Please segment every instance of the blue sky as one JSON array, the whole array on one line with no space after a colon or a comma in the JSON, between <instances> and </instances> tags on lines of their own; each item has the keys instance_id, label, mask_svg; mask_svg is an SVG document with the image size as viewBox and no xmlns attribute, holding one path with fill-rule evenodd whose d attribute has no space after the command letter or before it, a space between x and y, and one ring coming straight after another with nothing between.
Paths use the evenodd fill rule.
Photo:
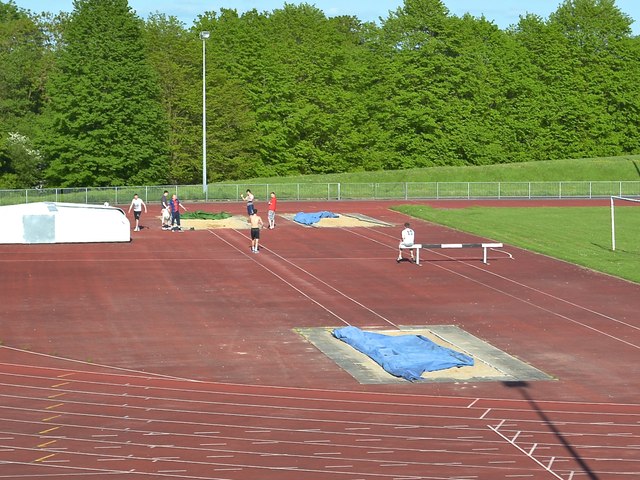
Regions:
<instances>
[{"instance_id":1,"label":"blue sky","mask_svg":"<svg viewBox=\"0 0 640 480\"><path fill-rule=\"evenodd\" d=\"M175 16L190 27L197 15L207 11L217 11L221 8L235 9L241 13L254 8L259 11L271 11L281 7L286 3L294 4L301 3L309 3L322 10L327 16L346 15L354 15L364 21L377 21L379 17L387 18L389 11L393 11L403 4L403 0L352 0L348 2L344 0L310 0L303 2L290 0L129 0L129 5L139 16L146 18L151 12L159 12ZM536 14L546 19L563 2L561 0L443 0L451 14L460 16L467 12L475 16L483 15L503 29L518 22L519 16L528 13ZM55 12L72 10L73 0L14 0L18 6L37 12L48 11ZM640 20L640 0L617 0L616 5L634 20ZM640 22L636 21L632 26L634 35L640 34Z\"/></svg>"}]
</instances>

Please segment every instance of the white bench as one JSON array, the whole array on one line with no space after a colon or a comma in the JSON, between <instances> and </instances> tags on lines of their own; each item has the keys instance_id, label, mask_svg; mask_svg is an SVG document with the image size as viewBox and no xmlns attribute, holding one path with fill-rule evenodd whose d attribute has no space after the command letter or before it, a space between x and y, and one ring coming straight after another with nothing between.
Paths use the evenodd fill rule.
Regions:
<instances>
[{"instance_id":1,"label":"white bench","mask_svg":"<svg viewBox=\"0 0 640 480\"><path fill-rule=\"evenodd\" d=\"M433 249L475 248L483 248L483 263L487 264L487 249L501 248L504 247L502 243L453 243L449 244L415 244L408 246L400 245L401 250L416 250L415 260L417 265L420 265L420 251L422 248Z\"/></svg>"}]
</instances>

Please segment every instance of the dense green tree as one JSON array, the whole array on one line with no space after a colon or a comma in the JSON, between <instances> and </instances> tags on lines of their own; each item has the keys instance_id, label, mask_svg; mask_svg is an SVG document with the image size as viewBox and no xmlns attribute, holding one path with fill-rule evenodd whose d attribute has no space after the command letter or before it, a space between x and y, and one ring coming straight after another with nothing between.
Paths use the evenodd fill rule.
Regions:
<instances>
[{"instance_id":1,"label":"dense green tree","mask_svg":"<svg viewBox=\"0 0 640 480\"><path fill-rule=\"evenodd\" d=\"M266 171L258 150L258 126L256 121L254 88L255 76L260 70L263 31L261 27L264 17L251 10L240 17L235 10L222 9L219 16L211 12L202 17L195 32L210 31L211 37L206 41L207 67L206 77L207 85L207 146L208 178L213 181L244 178L263 175Z\"/></svg>"},{"instance_id":2,"label":"dense green tree","mask_svg":"<svg viewBox=\"0 0 640 480\"><path fill-rule=\"evenodd\" d=\"M12 2L6 3L0 2L0 66L0 117L5 122L11 123L22 116L38 112L43 96L43 88L40 74L43 67L44 47L44 38L34 20L27 11L20 9Z\"/></svg>"},{"instance_id":3,"label":"dense green tree","mask_svg":"<svg viewBox=\"0 0 640 480\"><path fill-rule=\"evenodd\" d=\"M460 52L456 52L456 46L449 42L447 35L451 33L451 21L448 10L440 0L406 0L403 5L390 14L383 24L379 55L389 60L385 63L387 73L381 84L388 94L381 102L382 119L391 131L388 137L389 149L394 152L384 167L390 169L456 163L458 157L449 138L452 126L459 121L451 116L455 109L462 107L461 102L453 102L451 96L465 96L457 88L463 81L465 75L459 67Z\"/></svg>"},{"instance_id":4,"label":"dense green tree","mask_svg":"<svg viewBox=\"0 0 640 480\"><path fill-rule=\"evenodd\" d=\"M226 73L215 81L225 89L220 98L227 98L230 92L234 97L226 102L232 109L219 104L217 118L235 119L233 123L246 126L236 136L236 142L226 137L224 143L244 146L245 160L241 162L225 160L226 165L237 166L237 172L246 176L252 172L263 175L344 171L352 167L351 160L359 163L353 150L363 142L355 131L360 124L353 118L359 114L360 81L358 75L363 72L358 57L362 38L359 34L360 22L351 17L328 19L317 8L304 4L298 6L288 5L267 15L251 11L239 17L232 11L223 11L219 18L211 14L200 22L199 28L212 30L211 49L216 72Z\"/></svg>"},{"instance_id":5,"label":"dense green tree","mask_svg":"<svg viewBox=\"0 0 640 480\"><path fill-rule=\"evenodd\" d=\"M157 182L162 180L167 159L167 122L159 100L160 93L157 78L146 57L142 32L143 22L132 13L126 0L75 0L73 12L64 32L57 58L57 66L48 83L49 101L45 125L49 142L41 147L51 162L47 171L47 178L51 184L65 186L92 185L119 185L129 183Z\"/></svg>"},{"instance_id":6,"label":"dense green tree","mask_svg":"<svg viewBox=\"0 0 640 480\"><path fill-rule=\"evenodd\" d=\"M35 16L12 3L0 2L0 186L40 186L45 170L48 185L114 185L140 183L199 183L202 177L202 30L212 33L206 42L207 144L208 182L261 176L456 165L640 153L640 38L631 35L631 19L619 10L614 0L564 0L547 20L528 14L505 32L484 18L451 15L441 0L407 0L378 25L346 16L328 18L320 9L306 3L284 6L269 13L251 10L241 15L230 9L203 13L189 30L175 18L156 13L143 22L132 13L126 0L75 0L73 14Z\"/></svg>"},{"instance_id":7,"label":"dense green tree","mask_svg":"<svg viewBox=\"0 0 640 480\"><path fill-rule=\"evenodd\" d=\"M343 81L340 85L340 77L345 74L345 47L349 41L345 37L345 32L338 21L330 22L319 9L305 3L297 6L287 5L282 9L276 10L268 17L267 36L270 40L264 51L264 56L269 62L263 68L260 100L257 106L258 121L263 125L260 146L264 161L276 174L345 171L344 158L337 156L332 144L338 140L338 117L347 113L354 105L347 105L343 96L350 95Z\"/></svg>"},{"instance_id":8,"label":"dense green tree","mask_svg":"<svg viewBox=\"0 0 640 480\"><path fill-rule=\"evenodd\" d=\"M514 148L515 161L549 160L552 149L548 131L544 127L549 106L547 98L548 90L540 79L544 72L544 66L537 63L535 51L546 51L546 55L553 56L560 55L556 50L548 49L547 25L540 17L529 14L521 18L518 24L508 31L513 56L508 59L512 68L506 73L510 81L506 94L504 109L504 121L510 125L511 135L511 144Z\"/></svg>"},{"instance_id":9,"label":"dense green tree","mask_svg":"<svg viewBox=\"0 0 640 480\"><path fill-rule=\"evenodd\" d=\"M615 64L612 68L612 78L603 93L606 99L608 111L611 112L611 122L614 134L613 138L622 153L627 154L637 154L640 150L640 87L637 80L640 76L640 37L620 39L620 54L611 61Z\"/></svg>"},{"instance_id":10,"label":"dense green tree","mask_svg":"<svg viewBox=\"0 0 640 480\"><path fill-rule=\"evenodd\" d=\"M530 18L521 22L516 38L528 49L528 57L535 68L535 78L540 87L536 91L535 101L539 105L535 149L538 154L543 153L542 158L559 158L616 155L631 152L626 151L620 138L621 132L628 129L625 125L629 118L637 118L638 103L631 98L637 88L624 79L629 75L637 76L639 63L629 47L630 19L617 8L612 0L565 0L546 23ZM629 102L620 103L612 98L612 92L621 93L619 89L624 85L631 88L623 93ZM621 110L622 105L629 109L626 113Z\"/></svg>"},{"instance_id":11,"label":"dense green tree","mask_svg":"<svg viewBox=\"0 0 640 480\"><path fill-rule=\"evenodd\" d=\"M505 101L511 80L508 75L515 60L504 32L485 20L466 15L461 18L451 17L446 20L446 29L440 37L433 63L437 73L434 83L437 87L439 106L433 114L437 115L439 128L437 142L449 163L480 164L513 161L510 139L512 135L509 124L505 120ZM434 151L436 158L440 152Z\"/></svg>"},{"instance_id":12,"label":"dense green tree","mask_svg":"<svg viewBox=\"0 0 640 480\"><path fill-rule=\"evenodd\" d=\"M42 155L34 146L32 140L27 136L14 132L9 132L6 137L0 144L0 165L3 171L0 181L2 182L1 186L5 188L24 188L24 186L37 187L41 186L43 165Z\"/></svg>"},{"instance_id":13,"label":"dense green tree","mask_svg":"<svg viewBox=\"0 0 640 480\"><path fill-rule=\"evenodd\" d=\"M200 75L201 69L200 44L192 32L186 30L184 24L175 18L155 13L147 19L145 31L147 58L157 73L161 90L161 100L168 123L168 156L160 177L165 182L180 184L197 184L202 180L201 146L201 88Z\"/></svg>"},{"instance_id":14,"label":"dense green tree","mask_svg":"<svg viewBox=\"0 0 640 480\"><path fill-rule=\"evenodd\" d=\"M568 56L574 60L570 78L581 87L580 100L576 99L577 113L573 117L583 120L574 128L578 133L575 142L583 149L575 155L596 156L617 155L625 153L623 138L625 130L637 138L639 98L631 77L638 78L640 64L638 54L630 41L632 19L620 11L613 0L566 0L550 18L550 24L557 27L567 41ZM573 126L570 122L563 122L562 128L565 132Z\"/></svg>"},{"instance_id":15,"label":"dense green tree","mask_svg":"<svg viewBox=\"0 0 640 480\"><path fill-rule=\"evenodd\" d=\"M0 186L7 188L38 186L42 179L42 160L30 139L33 135L36 117L40 112L44 96L44 83L47 61L44 36L39 28L36 18L29 12L19 8L13 2L5 3L0 1Z\"/></svg>"}]
</instances>

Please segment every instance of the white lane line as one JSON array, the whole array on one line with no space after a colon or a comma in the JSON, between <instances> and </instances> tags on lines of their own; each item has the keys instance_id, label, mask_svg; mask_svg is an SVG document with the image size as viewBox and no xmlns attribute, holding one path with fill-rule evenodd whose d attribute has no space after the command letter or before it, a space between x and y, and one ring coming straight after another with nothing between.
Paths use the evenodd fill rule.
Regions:
<instances>
[{"instance_id":1,"label":"white lane line","mask_svg":"<svg viewBox=\"0 0 640 480\"><path fill-rule=\"evenodd\" d=\"M222 241L237 251L242 253L246 257L267 271L282 282L290 287L321 308L346 325L350 325L350 323L335 312L330 309L307 294L280 275L272 271L265 265L259 262L255 256L249 256L247 253L220 236L216 233L210 230L208 230L210 234L215 236ZM239 233L237 230L233 230Z\"/></svg>"}]
</instances>

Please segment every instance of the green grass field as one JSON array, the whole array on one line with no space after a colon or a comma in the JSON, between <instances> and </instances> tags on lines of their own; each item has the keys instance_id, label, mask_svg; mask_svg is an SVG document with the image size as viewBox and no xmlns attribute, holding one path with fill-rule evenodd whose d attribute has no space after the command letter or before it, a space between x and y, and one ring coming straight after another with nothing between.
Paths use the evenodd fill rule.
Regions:
<instances>
[{"instance_id":1,"label":"green grass field","mask_svg":"<svg viewBox=\"0 0 640 480\"><path fill-rule=\"evenodd\" d=\"M612 251L610 208L606 207L560 207L538 208L473 207L458 209L438 209L427 206L400 206L395 209L411 216L482 236L492 240L520 247L635 282L640 284L640 203L616 207L616 251ZM422 242L430 242L421 235Z\"/></svg>"},{"instance_id":2,"label":"green grass field","mask_svg":"<svg viewBox=\"0 0 640 480\"><path fill-rule=\"evenodd\" d=\"M387 171L373 171L337 174L287 176L269 177L243 180L239 183L271 184L286 183L367 183L402 182L518 182L595 181L640 181L640 155L628 156L581 159L555 160L479 166L449 167L433 167L414 169Z\"/></svg>"}]
</instances>

